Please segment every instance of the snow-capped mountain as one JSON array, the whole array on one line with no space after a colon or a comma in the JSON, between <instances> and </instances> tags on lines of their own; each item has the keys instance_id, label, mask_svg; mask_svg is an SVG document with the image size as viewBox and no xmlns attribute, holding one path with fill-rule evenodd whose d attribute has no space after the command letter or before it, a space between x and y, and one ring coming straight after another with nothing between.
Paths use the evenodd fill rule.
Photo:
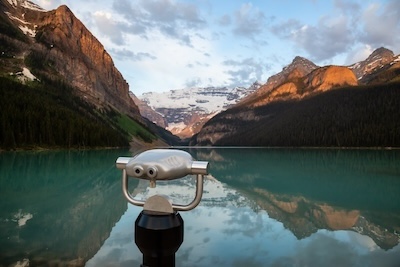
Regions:
<instances>
[{"instance_id":1,"label":"snow-capped mountain","mask_svg":"<svg viewBox=\"0 0 400 267\"><path fill-rule=\"evenodd\" d=\"M32 2L24 0L6 0L11 5L13 9L13 13L9 12L8 11L4 12L18 27L24 34L34 38L36 35L38 25L31 22L32 12L47 12L44 9Z\"/></svg>"},{"instance_id":2,"label":"snow-capped mountain","mask_svg":"<svg viewBox=\"0 0 400 267\"><path fill-rule=\"evenodd\" d=\"M357 78L361 83L365 82L366 76L383 67L387 64L393 62L394 62L395 58L394 52L390 50L382 47L377 49L366 59L349 66L350 70L351 68L355 74Z\"/></svg>"},{"instance_id":3,"label":"snow-capped mountain","mask_svg":"<svg viewBox=\"0 0 400 267\"><path fill-rule=\"evenodd\" d=\"M0 40L2 51L0 69L1 73L11 73L23 82L45 76L47 79L61 81L73 88L75 93L83 99L93 105L100 108L107 108L112 107L138 120L142 120L138 109L129 96L129 85L115 66L111 57L105 50L103 45L97 39L73 13L67 6L63 5L54 10L46 11L39 6L27 0L0 0Z\"/></svg>"},{"instance_id":4,"label":"snow-capped mountain","mask_svg":"<svg viewBox=\"0 0 400 267\"><path fill-rule=\"evenodd\" d=\"M246 103L254 103L258 99L267 97L272 90L289 81L298 81L312 72L318 69L324 69L305 58L296 56L290 64L284 67L281 72L271 76L264 85L258 82L246 89L240 87L232 89L225 87L189 88L178 90L173 90L163 93L146 93L138 97L142 103L136 103L139 107L143 116L160 125L166 125L166 129L183 138L190 137L199 132L200 128L211 118L218 113L236 104L241 105L246 105ZM385 48L378 48L366 59L345 68L351 69L356 78L355 82L359 84L382 83L389 82L397 76L398 70L400 63L400 56L394 56L393 52ZM338 77L339 80L344 77Z\"/></svg>"},{"instance_id":5,"label":"snow-capped mountain","mask_svg":"<svg viewBox=\"0 0 400 267\"><path fill-rule=\"evenodd\" d=\"M183 138L189 137L198 132L203 124L214 115L226 109L230 106L237 103L241 99L258 89L262 84L256 81L253 85L248 88L240 87L233 88L221 87L210 87L202 88L196 87L177 90L171 90L167 92L159 93L153 92L145 93L137 98L144 102L154 110L163 116L167 124L167 129L173 133ZM146 112L143 116L147 117L150 121L156 121L155 116Z\"/></svg>"}]
</instances>

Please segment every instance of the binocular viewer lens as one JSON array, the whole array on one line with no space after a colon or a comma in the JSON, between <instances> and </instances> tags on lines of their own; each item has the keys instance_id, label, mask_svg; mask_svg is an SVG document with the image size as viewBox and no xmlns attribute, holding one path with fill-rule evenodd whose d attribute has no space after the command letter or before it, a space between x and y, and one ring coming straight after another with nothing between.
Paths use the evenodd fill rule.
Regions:
<instances>
[{"instance_id":1,"label":"binocular viewer lens","mask_svg":"<svg viewBox=\"0 0 400 267\"><path fill-rule=\"evenodd\" d=\"M155 180L171 180L181 178L187 175L195 174L208 175L208 162L200 161L194 161L190 154L184 151L169 149L155 149L143 152L131 158L121 157L117 159L117 167L120 169L125 169L128 176L142 179Z\"/></svg>"}]
</instances>

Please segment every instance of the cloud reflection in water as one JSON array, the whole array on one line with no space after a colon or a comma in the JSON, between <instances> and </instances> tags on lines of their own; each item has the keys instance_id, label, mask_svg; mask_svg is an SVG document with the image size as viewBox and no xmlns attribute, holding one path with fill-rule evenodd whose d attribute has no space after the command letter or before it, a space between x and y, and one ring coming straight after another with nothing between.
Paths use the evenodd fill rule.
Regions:
<instances>
[{"instance_id":1,"label":"cloud reflection in water","mask_svg":"<svg viewBox=\"0 0 400 267\"><path fill-rule=\"evenodd\" d=\"M372 239L352 231L339 231L319 230L308 237L299 240L283 223L269 217L268 212L260 208L255 201L244 196L239 192L216 180L207 179L204 184L204 194L200 205L194 210L187 212L181 212L185 227L184 241L176 255L176 266L378 266L396 266L400 261L400 250L399 245L389 251L384 251L377 246ZM142 261L142 255L134 243L134 221L142 209L129 204L127 210L114 227L109 237L94 257L85 266L139 266ZM173 201L182 204L190 202L194 194L194 178L185 178L158 184L156 188L152 189L148 188L146 182L141 181L135 191L137 198L145 199L154 194L163 194L172 196Z\"/></svg>"}]
</instances>

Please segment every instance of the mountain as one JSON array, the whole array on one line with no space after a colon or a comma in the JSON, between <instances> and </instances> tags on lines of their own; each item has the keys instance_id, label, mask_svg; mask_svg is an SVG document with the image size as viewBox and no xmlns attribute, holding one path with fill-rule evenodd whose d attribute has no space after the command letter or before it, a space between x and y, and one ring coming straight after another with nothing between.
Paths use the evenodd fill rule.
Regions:
<instances>
[{"instance_id":1,"label":"mountain","mask_svg":"<svg viewBox=\"0 0 400 267\"><path fill-rule=\"evenodd\" d=\"M394 56L393 52L387 49L383 48L379 48L372 53L365 61L361 61L349 67L353 69L353 70L358 78L360 84L379 84L400 81L400 55Z\"/></svg>"},{"instance_id":2,"label":"mountain","mask_svg":"<svg viewBox=\"0 0 400 267\"><path fill-rule=\"evenodd\" d=\"M366 60L358 62L348 67L352 69L360 83L368 83L370 79L369 78L370 75L389 63L394 62L395 58L393 51L390 50L382 47L375 50Z\"/></svg>"},{"instance_id":3,"label":"mountain","mask_svg":"<svg viewBox=\"0 0 400 267\"><path fill-rule=\"evenodd\" d=\"M263 94L257 93L257 97L250 97L239 104L239 105L258 106L264 105L271 102L281 100L300 99L312 94L326 91L336 87L348 85L353 86L357 85L357 81L353 72L349 69L345 67L335 66L328 66L315 69L306 75L301 77L295 68L280 85L270 89Z\"/></svg>"},{"instance_id":4,"label":"mountain","mask_svg":"<svg viewBox=\"0 0 400 267\"><path fill-rule=\"evenodd\" d=\"M291 63L283 68L282 71L268 78L267 82L260 87L255 93L251 94L239 102L241 103L252 102L254 99L259 98L264 95L269 93L272 89L284 83L288 80L292 80L303 77L319 67L304 57L296 56Z\"/></svg>"},{"instance_id":5,"label":"mountain","mask_svg":"<svg viewBox=\"0 0 400 267\"><path fill-rule=\"evenodd\" d=\"M276 146L379 146L400 146L400 140L397 136L399 131L400 112L396 106L400 104L400 92L399 87L400 70L399 57L396 56L371 72L367 68L359 72L365 82L370 85L359 86L354 69L340 66L328 66L316 68L303 77L295 67L286 74L282 83L276 83L275 87L266 85L266 89L262 87L257 91L233 107L215 116L203 126L202 130L191 139L191 144L206 145ZM369 57L366 62L359 62L359 66L369 66L372 57L377 61L378 55L388 53L383 49L378 49L373 56Z\"/></svg>"},{"instance_id":6,"label":"mountain","mask_svg":"<svg viewBox=\"0 0 400 267\"><path fill-rule=\"evenodd\" d=\"M130 91L130 96L134 102L138 107L142 116L148 119L163 128L167 128L168 124L166 120L163 115L157 112L150 107L146 102L141 100L136 95L131 92Z\"/></svg>"},{"instance_id":7,"label":"mountain","mask_svg":"<svg viewBox=\"0 0 400 267\"><path fill-rule=\"evenodd\" d=\"M232 103L228 104L222 100L214 101L205 100L208 106L204 107L203 101L198 96L202 94L195 92L200 88L190 88L182 90L173 90L164 94L148 93L139 96L142 102L140 109L143 116L160 125L166 125L165 127L183 138L187 138L198 132L200 128L211 118L228 107L241 106L255 107L275 101L299 100L337 87L388 83L396 80L399 75L399 64L400 56L395 57L392 51L385 48L378 48L365 60L356 63L350 66L318 66L307 59L299 56L295 57L291 63L283 68L282 71L270 77L265 84L255 83ZM211 87L202 90L216 89ZM210 109L216 112L207 113ZM182 101L186 97L192 99ZM179 98L178 106L175 105Z\"/></svg>"},{"instance_id":8,"label":"mountain","mask_svg":"<svg viewBox=\"0 0 400 267\"><path fill-rule=\"evenodd\" d=\"M127 145L131 138L138 138L147 142L157 139L156 135L150 130L145 119L140 115L139 110L129 95L129 86L119 71L115 67L112 59L103 46L74 15L67 6L61 6L55 10L47 11L29 1L21 0L0 0L0 76L2 84L2 97L8 97L7 101L15 101L24 102L26 110L16 109L19 104L11 105L5 101L1 107L4 111L2 115L3 131L0 135L0 147L5 146L10 147L43 145L58 146L94 146L115 146L113 139L118 139ZM40 124L47 115L47 125L53 125L57 130L48 133L51 126L41 126L34 129L31 125ZM27 88L24 99L22 88ZM22 116L29 111L32 116ZM12 92L11 88L21 88ZM21 112L20 119L15 116ZM82 134L84 127L87 133ZM36 101L29 101L30 97ZM35 134L28 134L34 130ZM65 138L71 141L66 143ZM112 137L118 135L122 138Z\"/></svg>"},{"instance_id":9,"label":"mountain","mask_svg":"<svg viewBox=\"0 0 400 267\"><path fill-rule=\"evenodd\" d=\"M129 87L119 71L115 67L111 57L105 50L103 46L74 15L67 6L61 6L55 10L46 12L42 9L28 1L20 0L2 1L1 8L8 18L3 17L3 21L8 19L10 26L22 30L26 37L27 42L5 39L15 47L22 47L16 57L22 60L28 60L36 67L37 75L45 75L52 79L61 78L69 82L77 91L81 97L85 97L90 103L102 108L110 106L134 117L139 117L139 112L137 107L129 97Z\"/></svg>"},{"instance_id":10,"label":"mountain","mask_svg":"<svg viewBox=\"0 0 400 267\"><path fill-rule=\"evenodd\" d=\"M145 117L161 126L166 124L165 128L182 138L190 137L199 131L205 122L216 114L234 104L244 97L254 92L260 87L260 83L256 82L250 88L237 87L232 89L224 87L189 88L178 90L173 90L161 93L151 92L143 94L139 97L141 100L136 102L140 108L141 114Z\"/></svg>"},{"instance_id":11,"label":"mountain","mask_svg":"<svg viewBox=\"0 0 400 267\"><path fill-rule=\"evenodd\" d=\"M302 77L319 67L312 62L298 55L291 63L282 69L282 71L272 76L268 80L264 85L257 81L252 84L249 88L238 87L231 89L224 87L189 88L178 90L173 90L163 93L154 93L152 92L143 94L139 97L142 102L136 102L142 115L162 127L164 127L182 138L189 138L198 132L205 123L216 114L230 107L239 103L253 101L251 100L269 92L270 90L288 79L292 79L296 77Z\"/></svg>"}]
</instances>

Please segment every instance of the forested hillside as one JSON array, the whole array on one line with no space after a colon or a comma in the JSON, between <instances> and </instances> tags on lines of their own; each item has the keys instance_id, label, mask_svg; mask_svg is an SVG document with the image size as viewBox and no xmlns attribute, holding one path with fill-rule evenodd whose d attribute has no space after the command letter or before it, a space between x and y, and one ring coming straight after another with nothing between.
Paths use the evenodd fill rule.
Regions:
<instances>
[{"instance_id":1,"label":"forested hillside","mask_svg":"<svg viewBox=\"0 0 400 267\"><path fill-rule=\"evenodd\" d=\"M400 147L400 83L389 83L384 85L343 88L329 91L312 97L308 97L302 100L282 101L274 102L252 109L241 107L234 108L217 115L203 127L201 139L196 135L192 140L192 144L226 146L290 146L359 147ZM209 131L211 136L215 135L215 127L228 127L222 131L225 136L213 143L211 139L206 138Z\"/></svg>"},{"instance_id":2,"label":"forested hillside","mask_svg":"<svg viewBox=\"0 0 400 267\"><path fill-rule=\"evenodd\" d=\"M61 82L47 80L35 81L24 84L9 77L0 77L0 149L14 149L21 148L25 149L41 147L84 148L103 146L128 146L133 135L138 136L147 142L156 138L146 127L138 123L127 116L119 113L111 108L107 109L97 109L73 94L72 88Z\"/></svg>"}]
</instances>

